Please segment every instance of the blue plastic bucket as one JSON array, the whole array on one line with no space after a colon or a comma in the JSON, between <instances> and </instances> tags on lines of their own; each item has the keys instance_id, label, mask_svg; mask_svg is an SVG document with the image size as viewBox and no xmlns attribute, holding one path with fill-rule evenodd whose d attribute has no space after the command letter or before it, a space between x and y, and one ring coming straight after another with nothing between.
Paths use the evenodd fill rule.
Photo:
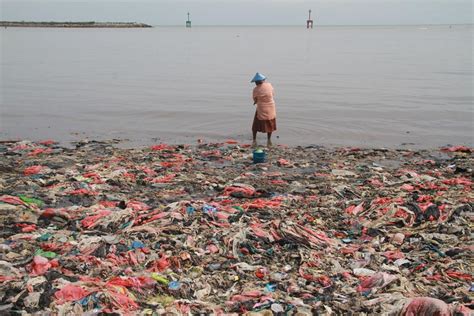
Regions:
<instances>
[{"instance_id":1,"label":"blue plastic bucket","mask_svg":"<svg viewBox=\"0 0 474 316\"><path fill-rule=\"evenodd\" d=\"M264 163L266 158L266 154L263 150L262 152L253 151L253 162L256 163Z\"/></svg>"}]
</instances>

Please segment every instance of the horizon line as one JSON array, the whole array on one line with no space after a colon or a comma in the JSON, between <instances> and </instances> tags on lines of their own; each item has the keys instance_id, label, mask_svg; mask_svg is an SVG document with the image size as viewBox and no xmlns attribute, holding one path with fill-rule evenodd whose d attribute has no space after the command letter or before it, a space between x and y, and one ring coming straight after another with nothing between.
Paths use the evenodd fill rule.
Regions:
<instances>
[{"instance_id":1,"label":"horizon line","mask_svg":"<svg viewBox=\"0 0 474 316\"><path fill-rule=\"evenodd\" d=\"M418 24L315 24L314 27L328 27L351 26L436 26L470 25L474 25L474 23L420 23ZM300 26L306 27L306 24L252 24L197 24L199 25L194 24L192 27L232 27L237 26L260 27L288 27L286 26L302 27ZM185 24L149 24L155 27L185 27Z\"/></svg>"},{"instance_id":2,"label":"horizon line","mask_svg":"<svg viewBox=\"0 0 474 316\"><path fill-rule=\"evenodd\" d=\"M155 27L185 27L185 24L155 24L143 22L117 21L96 21L92 20L72 21L66 21L52 20L48 21L18 20L0 20L0 23L70 23L88 23L92 22L97 23L123 23L146 24ZM474 23L458 23L419 23L397 24L315 24L314 27L342 27L357 26L361 27L370 26L435 26L470 25L474 25ZM294 27L306 27L306 24L302 23L303 24L195 24L191 27Z\"/></svg>"}]
</instances>

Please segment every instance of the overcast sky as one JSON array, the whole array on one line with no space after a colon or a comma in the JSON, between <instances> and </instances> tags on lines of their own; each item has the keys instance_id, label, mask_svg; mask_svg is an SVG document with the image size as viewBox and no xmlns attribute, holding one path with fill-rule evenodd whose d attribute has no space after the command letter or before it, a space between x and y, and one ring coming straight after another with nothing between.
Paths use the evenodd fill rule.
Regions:
<instances>
[{"instance_id":1,"label":"overcast sky","mask_svg":"<svg viewBox=\"0 0 474 316\"><path fill-rule=\"evenodd\" d=\"M315 23L322 25L386 25L409 24L458 24L473 23L473 0L307 0L0 0L0 16L1 20L50 21L133 21L159 25L182 25L186 19L186 13L190 12L193 25L304 25L308 13L308 9L312 9Z\"/></svg>"}]
</instances>

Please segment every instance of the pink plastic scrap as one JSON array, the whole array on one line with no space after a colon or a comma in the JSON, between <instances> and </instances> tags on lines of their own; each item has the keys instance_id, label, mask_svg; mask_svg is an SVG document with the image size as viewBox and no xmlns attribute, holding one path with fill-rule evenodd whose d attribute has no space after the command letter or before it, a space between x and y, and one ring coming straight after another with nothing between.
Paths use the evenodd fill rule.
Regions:
<instances>
[{"instance_id":1,"label":"pink plastic scrap","mask_svg":"<svg viewBox=\"0 0 474 316\"><path fill-rule=\"evenodd\" d=\"M90 228L94 227L97 223L97 220L103 217L110 215L113 212L109 210L100 210L102 211L98 211L96 215L89 216L81 220L81 225L85 228Z\"/></svg>"},{"instance_id":2,"label":"pink plastic scrap","mask_svg":"<svg viewBox=\"0 0 474 316\"><path fill-rule=\"evenodd\" d=\"M46 273L50 268L57 267L59 266L59 263L57 259L56 259L49 261L48 259L41 256L34 256L33 261L30 267L31 273L31 275L42 275Z\"/></svg>"},{"instance_id":3,"label":"pink plastic scrap","mask_svg":"<svg viewBox=\"0 0 474 316\"><path fill-rule=\"evenodd\" d=\"M30 148L32 147L28 144L21 144L17 145L12 148L11 147L11 151L16 151L25 150Z\"/></svg>"},{"instance_id":4,"label":"pink plastic scrap","mask_svg":"<svg viewBox=\"0 0 474 316\"><path fill-rule=\"evenodd\" d=\"M271 208L276 208L280 206L281 204L281 200L276 198L275 198L271 200L260 199L256 199L251 202L248 202L243 205L244 210L245 209L261 209L266 207Z\"/></svg>"},{"instance_id":5,"label":"pink plastic scrap","mask_svg":"<svg viewBox=\"0 0 474 316\"><path fill-rule=\"evenodd\" d=\"M26 203L19 198L14 196L4 195L0 197L0 202L4 202L5 203L15 205L26 205Z\"/></svg>"},{"instance_id":6,"label":"pink plastic scrap","mask_svg":"<svg viewBox=\"0 0 474 316\"><path fill-rule=\"evenodd\" d=\"M110 299L111 305L116 308L127 312L138 309L139 305L135 302L133 298L130 297L130 292L126 288L121 286L109 285L107 290L107 294Z\"/></svg>"},{"instance_id":7,"label":"pink plastic scrap","mask_svg":"<svg viewBox=\"0 0 474 316\"><path fill-rule=\"evenodd\" d=\"M277 161L279 165L284 166L289 166L290 164L291 163L287 160L282 158Z\"/></svg>"},{"instance_id":8,"label":"pink plastic scrap","mask_svg":"<svg viewBox=\"0 0 474 316\"><path fill-rule=\"evenodd\" d=\"M472 149L466 146L459 145L459 146L446 147L441 149L442 151L447 152L464 152L468 153L472 152Z\"/></svg>"},{"instance_id":9,"label":"pink plastic scrap","mask_svg":"<svg viewBox=\"0 0 474 316\"><path fill-rule=\"evenodd\" d=\"M404 184L399 188L401 189L405 191L406 191L410 192L415 190L415 187L412 185L408 184Z\"/></svg>"},{"instance_id":10,"label":"pink plastic scrap","mask_svg":"<svg viewBox=\"0 0 474 316\"><path fill-rule=\"evenodd\" d=\"M70 191L66 194L73 195L84 195L91 196L98 195L98 193L94 191L83 188L82 189L78 189Z\"/></svg>"},{"instance_id":11,"label":"pink plastic scrap","mask_svg":"<svg viewBox=\"0 0 474 316\"><path fill-rule=\"evenodd\" d=\"M449 305L439 299L427 297L420 297L416 298L410 298L404 306L400 315L403 316L443 316L462 315L467 316L472 315L472 310L467 307L463 306L455 306Z\"/></svg>"},{"instance_id":12,"label":"pink plastic scrap","mask_svg":"<svg viewBox=\"0 0 474 316\"><path fill-rule=\"evenodd\" d=\"M236 302L243 302L258 298L262 296L263 294L262 292L257 290L255 290L251 291L243 292L243 293L232 296L231 301Z\"/></svg>"},{"instance_id":13,"label":"pink plastic scrap","mask_svg":"<svg viewBox=\"0 0 474 316\"><path fill-rule=\"evenodd\" d=\"M357 287L357 291L360 292L369 292L377 288L383 288L385 287L394 281L398 279L398 277L397 276L382 272L379 272L369 277L361 282L361 284Z\"/></svg>"},{"instance_id":14,"label":"pink plastic scrap","mask_svg":"<svg viewBox=\"0 0 474 316\"><path fill-rule=\"evenodd\" d=\"M447 179L442 181L442 183L449 185L457 185L472 186L473 182L469 179L464 177L457 177L459 178Z\"/></svg>"},{"instance_id":15,"label":"pink plastic scrap","mask_svg":"<svg viewBox=\"0 0 474 316\"><path fill-rule=\"evenodd\" d=\"M67 284L54 294L57 301L58 299L57 304L61 305L67 302L80 300L90 294L90 292L86 290L79 286L71 284Z\"/></svg>"},{"instance_id":16,"label":"pink plastic scrap","mask_svg":"<svg viewBox=\"0 0 474 316\"><path fill-rule=\"evenodd\" d=\"M176 174L168 174L168 175L157 178L151 180L151 182L156 183L168 183L172 181L176 176Z\"/></svg>"},{"instance_id":17,"label":"pink plastic scrap","mask_svg":"<svg viewBox=\"0 0 474 316\"><path fill-rule=\"evenodd\" d=\"M352 205L346 208L345 212L348 214L356 216L358 214L364 210L363 205L364 207L364 202L361 203L357 205L358 206Z\"/></svg>"},{"instance_id":18,"label":"pink plastic scrap","mask_svg":"<svg viewBox=\"0 0 474 316\"><path fill-rule=\"evenodd\" d=\"M404 254L400 251L398 250L396 251L386 251L382 254L388 259L389 262L394 261L398 259L402 259L404 258Z\"/></svg>"},{"instance_id":19,"label":"pink plastic scrap","mask_svg":"<svg viewBox=\"0 0 474 316\"><path fill-rule=\"evenodd\" d=\"M227 188L226 186L222 195L224 196L228 196L235 192L240 193L245 197L251 197L255 194L255 190L251 188L247 187L239 186L228 186Z\"/></svg>"},{"instance_id":20,"label":"pink plastic scrap","mask_svg":"<svg viewBox=\"0 0 474 316\"><path fill-rule=\"evenodd\" d=\"M156 283L156 281L149 277L143 276L139 276L141 277L115 277L108 281L106 285L112 285L121 286L129 288L134 288L138 290L143 290L141 289L153 287Z\"/></svg>"},{"instance_id":21,"label":"pink plastic scrap","mask_svg":"<svg viewBox=\"0 0 474 316\"><path fill-rule=\"evenodd\" d=\"M138 201L129 201L126 206L129 208L133 209L135 211L140 211L149 210L150 208L148 205L142 202Z\"/></svg>"}]
</instances>

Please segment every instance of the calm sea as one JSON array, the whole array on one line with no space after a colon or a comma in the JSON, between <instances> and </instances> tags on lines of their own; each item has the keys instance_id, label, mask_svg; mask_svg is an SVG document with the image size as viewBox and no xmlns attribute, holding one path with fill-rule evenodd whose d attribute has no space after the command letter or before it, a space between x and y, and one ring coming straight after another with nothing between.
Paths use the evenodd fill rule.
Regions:
<instances>
[{"instance_id":1,"label":"calm sea","mask_svg":"<svg viewBox=\"0 0 474 316\"><path fill-rule=\"evenodd\" d=\"M15 28L1 29L1 119L0 138L54 139L64 141L83 139L129 139L131 144L146 144L159 142L194 143L198 140L219 141L231 138L249 142L251 124L255 110L252 104L250 80L257 71L264 73L275 88L278 126L275 143L294 145L307 144L399 147L404 146L432 147L450 144L473 144L473 25L445 26L338 27L317 27L311 31L301 27L159 27L149 29L75 29Z\"/></svg>"}]
</instances>

